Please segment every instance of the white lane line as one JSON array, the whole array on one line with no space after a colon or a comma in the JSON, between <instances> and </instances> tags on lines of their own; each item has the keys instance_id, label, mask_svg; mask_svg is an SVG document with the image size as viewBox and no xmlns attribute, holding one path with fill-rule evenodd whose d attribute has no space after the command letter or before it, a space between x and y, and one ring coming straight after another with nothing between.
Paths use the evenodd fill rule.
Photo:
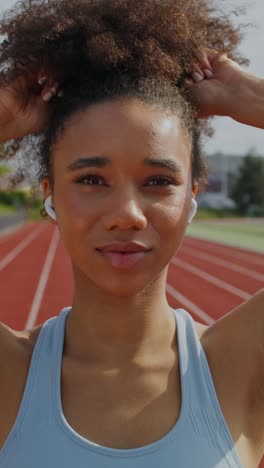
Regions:
<instances>
[{"instance_id":1,"label":"white lane line","mask_svg":"<svg viewBox=\"0 0 264 468\"><path fill-rule=\"evenodd\" d=\"M188 236L191 242L193 247L193 240L197 247L197 248L201 248L205 247L209 250L214 252L217 250L218 253L223 252L223 254L229 255L232 257L243 259L254 264L263 266L263 261L264 257L263 252L253 251L248 250L243 247L239 247L234 245L230 245L224 244L220 242L216 242L212 244L213 241L197 238L192 237ZM238 252L232 249L232 247L236 248L241 248L246 251L249 253ZM255 256L258 255L258 258ZM252 254L251 256L250 251Z\"/></svg>"},{"instance_id":2,"label":"white lane line","mask_svg":"<svg viewBox=\"0 0 264 468\"><path fill-rule=\"evenodd\" d=\"M9 264L27 247L39 234L44 228L45 227L41 226L36 229L22 241L8 254L0 261L0 271L1 271Z\"/></svg>"},{"instance_id":3,"label":"white lane line","mask_svg":"<svg viewBox=\"0 0 264 468\"><path fill-rule=\"evenodd\" d=\"M59 236L58 229L55 227L55 231L52 237L49 247L48 251L42 271L40 277L39 282L35 294L31 307L25 328L25 332L26 331L33 327L36 321L38 315L39 309L46 287L54 258L59 240Z\"/></svg>"},{"instance_id":4,"label":"white lane line","mask_svg":"<svg viewBox=\"0 0 264 468\"><path fill-rule=\"evenodd\" d=\"M254 271L236 264L230 262L225 260L223 260L216 256L200 252L199 252L195 249L188 247L183 247L182 250L183 255L185 253L184 252L192 254L192 256L206 260L210 263L212 263L229 269L257 280L261 282L264 282L264 274L258 273Z\"/></svg>"},{"instance_id":5,"label":"white lane line","mask_svg":"<svg viewBox=\"0 0 264 468\"><path fill-rule=\"evenodd\" d=\"M166 287L167 292L175 299L181 303L186 308L191 312L193 313L207 324L210 325L216 322L215 321L215 320L202 310L195 304L192 302L187 298L180 293L174 288L171 285L167 284Z\"/></svg>"},{"instance_id":6,"label":"white lane line","mask_svg":"<svg viewBox=\"0 0 264 468\"><path fill-rule=\"evenodd\" d=\"M210 274L205 272L202 270L196 267L190 265L186 262L182 260L174 258L173 259L171 263L176 266L178 266L192 273L200 278L202 278L206 281L237 296L242 299L246 300L250 299L253 295L246 293L247 292L241 290Z\"/></svg>"}]
</instances>

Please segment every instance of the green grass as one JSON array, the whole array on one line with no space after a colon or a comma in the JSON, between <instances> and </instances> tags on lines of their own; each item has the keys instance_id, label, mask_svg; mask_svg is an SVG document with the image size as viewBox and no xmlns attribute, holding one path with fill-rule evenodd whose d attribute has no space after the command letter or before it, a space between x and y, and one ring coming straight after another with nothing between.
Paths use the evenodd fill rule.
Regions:
<instances>
[{"instance_id":1,"label":"green grass","mask_svg":"<svg viewBox=\"0 0 264 468\"><path fill-rule=\"evenodd\" d=\"M226 224L219 221L216 223L210 221L201 223L197 222L193 222L187 230L187 234L196 237L208 240L217 241L228 244L232 244L238 247L243 247L259 251L264 253L264 223L256 223L253 218L249 223L241 221L239 224L230 222Z\"/></svg>"},{"instance_id":2,"label":"green grass","mask_svg":"<svg viewBox=\"0 0 264 468\"><path fill-rule=\"evenodd\" d=\"M205 209L199 208L195 217L196 222L198 220L222 219L233 218L241 218L241 216L237 211L233 210L223 210Z\"/></svg>"},{"instance_id":3,"label":"green grass","mask_svg":"<svg viewBox=\"0 0 264 468\"><path fill-rule=\"evenodd\" d=\"M13 207L14 206L9 206L4 204L0 204L0 216L3 215L13 214L17 212L17 208Z\"/></svg>"}]
</instances>

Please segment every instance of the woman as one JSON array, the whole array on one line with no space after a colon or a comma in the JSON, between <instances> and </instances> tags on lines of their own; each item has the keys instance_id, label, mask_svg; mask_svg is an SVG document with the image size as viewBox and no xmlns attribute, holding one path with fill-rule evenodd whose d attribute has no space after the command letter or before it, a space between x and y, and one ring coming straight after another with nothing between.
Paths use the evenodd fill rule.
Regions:
<instances>
[{"instance_id":1,"label":"woman","mask_svg":"<svg viewBox=\"0 0 264 468\"><path fill-rule=\"evenodd\" d=\"M210 327L198 323L184 310L172 310L167 301L165 288L169 263L180 247L187 226L196 211L195 197L206 178L206 167L202 159L200 139L207 118L214 115L229 116L242 123L264 129L264 81L243 70L235 51L240 38L230 19L218 15L204 0L168 0L162 3L151 0L71 0L24 1L1 20L0 33L7 35L1 50L0 136L2 144L17 139L17 149L27 136L29 144L38 142L39 151L34 156L45 198L45 207L59 231L72 263L74 290L73 304L41 326L21 334L1 324L0 443L0 465L6 468L133 467L172 468L257 467L264 453L264 410L263 291Z\"/></svg>"}]
</instances>

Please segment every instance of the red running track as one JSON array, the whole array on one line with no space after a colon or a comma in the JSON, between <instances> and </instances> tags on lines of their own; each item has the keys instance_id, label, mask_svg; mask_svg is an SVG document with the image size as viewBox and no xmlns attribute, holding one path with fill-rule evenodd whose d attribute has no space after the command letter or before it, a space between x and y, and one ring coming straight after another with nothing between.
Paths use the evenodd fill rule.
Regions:
<instances>
[{"instance_id":1,"label":"red running track","mask_svg":"<svg viewBox=\"0 0 264 468\"><path fill-rule=\"evenodd\" d=\"M70 260L61 241L57 227L47 222L32 222L24 225L11 233L2 235L0 241L0 321L17 330L32 328L60 313L61 309L72 304L73 292L73 284ZM233 247L224 246L217 243L186 237L177 255L173 260L169 270L167 287L168 299L171 306L175 308L184 308L198 321L205 324L210 324L242 303L264 287L264 254ZM260 468L264 468L264 462Z\"/></svg>"}]
</instances>

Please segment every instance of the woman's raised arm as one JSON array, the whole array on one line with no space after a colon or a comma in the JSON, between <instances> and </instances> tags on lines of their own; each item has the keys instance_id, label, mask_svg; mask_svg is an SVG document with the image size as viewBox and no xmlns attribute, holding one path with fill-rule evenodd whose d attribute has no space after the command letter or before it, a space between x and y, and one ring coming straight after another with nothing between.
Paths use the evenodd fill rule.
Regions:
<instances>
[{"instance_id":1,"label":"woman's raised arm","mask_svg":"<svg viewBox=\"0 0 264 468\"><path fill-rule=\"evenodd\" d=\"M37 133L44 129L50 118L53 108L52 98L58 93L58 84L53 81L46 78L35 77L34 81L28 77L19 79L15 82L4 87L0 88L0 144L9 140L22 138L32 133Z\"/></svg>"},{"instance_id":2,"label":"woman's raised arm","mask_svg":"<svg viewBox=\"0 0 264 468\"><path fill-rule=\"evenodd\" d=\"M259 78L247 73L245 73L241 80L241 84L238 88L236 93L235 100L231 100L229 112L230 112L230 117L239 122L245 124L259 128L264 129L264 79Z\"/></svg>"}]
</instances>

